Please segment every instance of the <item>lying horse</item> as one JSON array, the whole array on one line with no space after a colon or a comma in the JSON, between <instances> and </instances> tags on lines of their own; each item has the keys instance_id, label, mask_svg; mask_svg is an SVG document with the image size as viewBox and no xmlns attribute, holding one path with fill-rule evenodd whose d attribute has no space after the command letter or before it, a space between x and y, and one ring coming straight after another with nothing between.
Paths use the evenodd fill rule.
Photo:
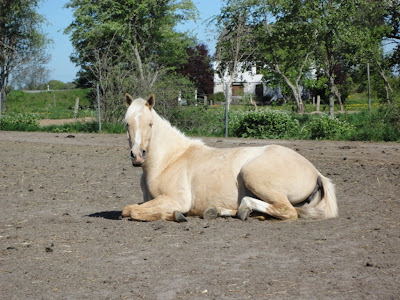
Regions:
<instances>
[{"instance_id":1,"label":"lying horse","mask_svg":"<svg viewBox=\"0 0 400 300\"><path fill-rule=\"evenodd\" d=\"M140 204L128 205L122 210L122 216L142 221L165 220L185 221L185 216L202 216L206 218L221 216L236 216L243 220L247 219L252 211L269 215L282 220L293 219L300 217L321 219L337 217L338 211L334 187L329 179L325 177L305 158L291 149L276 145L269 145L261 147L246 147L223 149L213 148L205 145L202 141L188 138L158 115L154 109L155 100L154 95L150 95L147 100L140 98L135 100L126 93L126 104L128 108L124 119L128 134L130 149L130 156L133 166L142 167L143 173L141 180L144 202Z\"/></svg>"}]
</instances>

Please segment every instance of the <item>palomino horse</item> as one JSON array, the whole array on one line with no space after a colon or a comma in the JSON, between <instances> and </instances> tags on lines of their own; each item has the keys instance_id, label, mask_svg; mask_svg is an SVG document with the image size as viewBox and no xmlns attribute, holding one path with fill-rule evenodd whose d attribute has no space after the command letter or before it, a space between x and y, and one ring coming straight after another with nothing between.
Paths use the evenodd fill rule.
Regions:
<instances>
[{"instance_id":1,"label":"palomino horse","mask_svg":"<svg viewBox=\"0 0 400 300\"><path fill-rule=\"evenodd\" d=\"M296 219L300 217L321 219L337 217L338 213L334 186L329 179L325 177L305 158L291 149L276 145L271 145L260 147L247 147L220 149L207 146L201 141L187 138L167 121L159 116L154 109L155 100L154 95L150 95L147 100L140 98L135 100L127 93L126 98L127 111L125 117L130 149L130 155L133 166L141 166L143 170L141 181L144 203L125 206L121 216L143 221L164 220L186 221L185 215L209 218L220 216L236 216L245 221L252 211L269 215L279 219Z\"/></svg>"}]
</instances>

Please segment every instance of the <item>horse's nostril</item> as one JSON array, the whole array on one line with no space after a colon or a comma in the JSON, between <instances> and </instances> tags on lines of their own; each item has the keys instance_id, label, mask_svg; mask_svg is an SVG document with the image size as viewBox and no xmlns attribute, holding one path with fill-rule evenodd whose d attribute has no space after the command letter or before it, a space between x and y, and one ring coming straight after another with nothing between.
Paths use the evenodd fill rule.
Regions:
<instances>
[{"instance_id":1,"label":"horse's nostril","mask_svg":"<svg viewBox=\"0 0 400 300\"><path fill-rule=\"evenodd\" d=\"M133 152L132 150L130 153L131 158L134 159L136 158L136 156Z\"/></svg>"},{"instance_id":2,"label":"horse's nostril","mask_svg":"<svg viewBox=\"0 0 400 300\"><path fill-rule=\"evenodd\" d=\"M142 150L142 157L145 158L146 157L147 151L146 150Z\"/></svg>"}]
</instances>

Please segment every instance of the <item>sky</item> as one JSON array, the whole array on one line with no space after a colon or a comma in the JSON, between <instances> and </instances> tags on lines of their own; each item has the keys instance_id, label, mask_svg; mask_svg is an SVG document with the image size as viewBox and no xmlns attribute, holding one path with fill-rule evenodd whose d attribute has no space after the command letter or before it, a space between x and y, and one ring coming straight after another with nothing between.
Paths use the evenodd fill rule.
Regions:
<instances>
[{"instance_id":1,"label":"sky","mask_svg":"<svg viewBox=\"0 0 400 300\"><path fill-rule=\"evenodd\" d=\"M48 52L51 56L51 60L47 66L50 71L49 80L59 80L63 82L72 82L75 78L79 68L72 63L69 58L73 52L73 48L68 35L63 34L65 28L72 22L73 18L72 10L64 8L68 0L43 0L39 8L38 12L46 18L48 24L43 26L43 32L54 42L48 47ZM195 23L193 22L178 26L178 31L189 31L196 35L199 42L205 43L209 47L210 55L214 53L216 43L212 26L207 26L207 20L211 17L219 14L223 0L193 0L199 12L199 18Z\"/></svg>"}]
</instances>

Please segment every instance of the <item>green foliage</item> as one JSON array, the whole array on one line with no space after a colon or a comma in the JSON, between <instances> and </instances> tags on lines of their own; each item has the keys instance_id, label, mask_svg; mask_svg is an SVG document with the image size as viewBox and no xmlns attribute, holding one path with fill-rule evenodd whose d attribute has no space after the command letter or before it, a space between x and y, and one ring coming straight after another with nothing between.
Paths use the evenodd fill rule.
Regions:
<instances>
[{"instance_id":1,"label":"green foliage","mask_svg":"<svg viewBox=\"0 0 400 300\"><path fill-rule=\"evenodd\" d=\"M94 112L88 97L89 89L76 89L75 90L61 91L46 91L38 93L28 93L18 90L14 90L9 94L7 102L8 113L29 113L33 112L39 114L41 118L59 119L66 118L71 118L73 117L76 98L79 97L80 101L79 100L80 109L77 117L84 117L93 116Z\"/></svg>"},{"instance_id":2,"label":"green foliage","mask_svg":"<svg viewBox=\"0 0 400 300\"><path fill-rule=\"evenodd\" d=\"M71 41L76 51L72 58L74 62L80 65L88 78L95 78L99 81L98 75L93 74L93 64L97 59L93 53L100 50L100 57L107 55L115 60L114 64L121 63L125 64L132 62L140 69L142 64L151 63L154 69L167 68L174 68L181 64L186 58L186 48L192 41L186 34L177 32L175 28L178 23L194 18L196 14L195 6L191 0L176 1L142 0L108 1L76 0L70 0L66 5L74 11L74 20L67 28L65 32L71 35ZM120 51L124 53L118 61ZM109 47L111 40L113 45ZM126 60L127 56L131 60Z\"/></svg>"},{"instance_id":3,"label":"green foliage","mask_svg":"<svg viewBox=\"0 0 400 300\"><path fill-rule=\"evenodd\" d=\"M39 128L39 120L40 118L38 114L34 113L14 113L3 116L0 120L0 130L9 131L37 131Z\"/></svg>"},{"instance_id":4,"label":"green foliage","mask_svg":"<svg viewBox=\"0 0 400 300\"><path fill-rule=\"evenodd\" d=\"M229 130L231 134L238 137L253 138L284 139L289 139L295 137L300 137L304 134L298 120L293 119L289 113L280 111L264 109L257 112L253 111L241 112L231 112L230 117L230 126Z\"/></svg>"},{"instance_id":5,"label":"green foliage","mask_svg":"<svg viewBox=\"0 0 400 300\"><path fill-rule=\"evenodd\" d=\"M37 13L39 0L2 0L0 3L0 91L2 98L2 104L4 109L6 101L6 89L10 79L11 75L15 78L29 63L34 63L38 64L45 63L41 59L49 42L45 34L42 33L41 27L44 21L43 17ZM36 77L40 76L37 71Z\"/></svg>"},{"instance_id":6,"label":"green foliage","mask_svg":"<svg viewBox=\"0 0 400 300\"><path fill-rule=\"evenodd\" d=\"M311 119L311 121L306 124L306 128L309 133L309 138L314 139L329 139L333 140L348 139L348 137L352 135L355 129L354 126L350 125L345 121L341 121L336 118L332 118L327 115L323 114L324 115L317 116Z\"/></svg>"},{"instance_id":7,"label":"green foliage","mask_svg":"<svg viewBox=\"0 0 400 300\"><path fill-rule=\"evenodd\" d=\"M215 104L218 102L225 102L226 100L225 96L223 92L218 92L220 93L212 94L208 99L209 101L213 101L214 105Z\"/></svg>"},{"instance_id":8,"label":"green foliage","mask_svg":"<svg viewBox=\"0 0 400 300\"><path fill-rule=\"evenodd\" d=\"M184 132L189 135L196 136L224 136L224 111L213 107L208 109L201 106L198 107L190 106L187 107L178 107L174 109L170 119L172 125L178 128Z\"/></svg>"},{"instance_id":9,"label":"green foliage","mask_svg":"<svg viewBox=\"0 0 400 300\"><path fill-rule=\"evenodd\" d=\"M377 110L373 110L372 112L364 111L353 114L345 114L338 117L353 125L355 129L349 139L363 141L395 141L400 142L400 102L393 103L382 106Z\"/></svg>"}]
</instances>

